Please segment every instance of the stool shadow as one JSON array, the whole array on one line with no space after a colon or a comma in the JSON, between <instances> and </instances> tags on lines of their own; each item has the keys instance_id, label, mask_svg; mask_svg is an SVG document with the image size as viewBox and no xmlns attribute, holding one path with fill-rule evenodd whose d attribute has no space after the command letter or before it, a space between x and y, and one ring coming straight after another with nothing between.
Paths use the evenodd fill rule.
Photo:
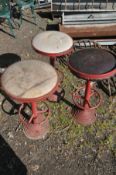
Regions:
<instances>
[{"instance_id":1,"label":"stool shadow","mask_svg":"<svg viewBox=\"0 0 116 175\"><path fill-rule=\"evenodd\" d=\"M5 53L1 55L0 56L0 68L5 68L16 62L21 61L20 55L19 57L17 54L11 53Z\"/></svg>"},{"instance_id":2,"label":"stool shadow","mask_svg":"<svg viewBox=\"0 0 116 175\"><path fill-rule=\"evenodd\" d=\"M12 150L8 144L0 134L0 174L3 175L27 175L27 169L23 163L21 161L16 155L14 151Z\"/></svg>"},{"instance_id":3,"label":"stool shadow","mask_svg":"<svg viewBox=\"0 0 116 175\"><path fill-rule=\"evenodd\" d=\"M0 56L0 76L1 76L3 72L4 72L6 68L14 63L19 62L17 61L21 61L20 55L19 57L17 54L11 53L5 53L1 55ZM8 114L17 114L12 112L14 111L14 107L17 108L18 107L16 103L9 98L2 89L0 89L0 93L5 97L3 101L2 100L2 105L1 105L4 112L6 112ZM10 102L8 103L11 103L13 107L13 108L11 108L10 112L5 111L3 105L4 107L4 105L6 101L6 100ZM1 85L1 81L0 83Z\"/></svg>"},{"instance_id":4,"label":"stool shadow","mask_svg":"<svg viewBox=\"0 0 116 175\"><path fill-rule=\"evenodd\" d=\"M73 116L76 114L78 110L79 110L77 106L64 97L60 97L60 101L62 101L69 107L71 107L71 110L69 111L72 115Z\"/></svg>"},{"instance_id":5,"label":"stool shadow","mask_svg":"<svg viewBox=\"0 0 116 175\"><path fill-rule=\"evenodd\" d=\"M59 29L59 28L58 24L47 24L46 29L47 31L51 30L50 31L52 30L55 31L53 30L58 31Z\"/></svg>"},{"instance_id":6,"label":"stool shadow","mask_svg":"<svg viewBox=\"0 0 116 175\"><path fill-rule=\"evenodd\" d=\"M2 102L1 107L3 111L4 112L9 115L11 116L19 114L19 110L21 106L22 105L16 102L8 96L7 95L2 89L0 92L4 97L3 101ZM25 119L29 120L30 116L31 115L28 115L25 111L26 108L30 109L27 111L31 110L31 106L28 104L24 104L24 106L22 110L21 111L21 115L23 115ZM7 103L8 102L11 107L9 110L5 108L5 103Z\"/></svg>"},{"instance_id":7,"label":"stool shadow","mask_svg":"<svg viewBox=\"0 0 116 175\"><path fill-rule=\"evenodd\" d=\"M3 101L2 102L1 107L3 111L4 112L9 115L11 116L14 115L18 114L18 111L20 107L20 104L19 104L14 101L9 97L7 96L3 90L0 90L0 92L4 97ZM5 104L8 102L11 106L11 108L9 110L5 108Z\"/></svg>"},{"instance_id":8,"label":"stool shadow","mask_svg":"<svg viewBox=\"0 0 116 175\"><path fill-rule=\"evenodd\" d=\"M97 83L99 88L102 89L103 93L104 92L109 96L115 96L116 94L116 76L109 78L109 86L108 84L108 80L98 81Z\"/></svg>"},{"instance_id":9,"label":"stool shadow","mask_svg":"<svg viewBox=\"0 0 116 175\"><path fill-rule=\"evenodd\" d=\"M70 107L75 108L75 105L67 99L65 98L65 90L64 89L62 89L61 93L58 92L55 92L55 93L58 96L58 102L60 102L61 101L64 102L66 105L70 106ZM63 93L61 94L61 93ZM63 94L63 95L62 94Z\"/></svg>"}]
</instances>

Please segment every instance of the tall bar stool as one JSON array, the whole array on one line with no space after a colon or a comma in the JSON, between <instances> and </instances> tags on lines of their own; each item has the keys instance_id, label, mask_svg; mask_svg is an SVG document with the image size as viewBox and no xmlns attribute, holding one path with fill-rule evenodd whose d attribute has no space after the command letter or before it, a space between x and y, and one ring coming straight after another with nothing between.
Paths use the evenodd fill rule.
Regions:
<instances>
[{"instance_id":1,"label":"tall bar stool","mask_svg":"<svg viewBox=\"0 0 116 175\"><path fill-rule=\"evenodd\" d=\"M92 88L91 81L103 80L115 75L116 73L116 55L110 51L108 50L97 48L89 48L87 49L83 49L72 54L69 59L69 67L72 72L79 78L86 80L86 82L85 87L81 87L73 93L72 97L74 102L77 107L77 109L75 115L75 122L84 125L89 125L95 122L96 119L95 110L101 103L101 98L102 98L98 90L93 87Z\"/></svg>"},{"instance_id":2,"label":"tall bar stool","mask_svg":"<svg viewBox=\"0 0 116 175\"><path fill-rule=\"evenodd\" d=\"M38 34L33 38L32 43L33 48L39 53L43 55L49 56L50 58L50 62L53 67L55 67L55 63L56 59L60 59L60 56L63 56L69 54L73 51L73 42L72 38L68 35L62 32L56 31L45 31ZM62 88L60 88L60 85L63 80L63 73L57 69L57 71L59 75L59 88L57 90L58 95L59 93L59 97L63 95L64 94L62 90ZM51 98L50 101L58 101L58 96L54 94Z\"/></svg>"},{"instance_id":3,"label":"tall bar stool","mask_svg":"<svg viewBox=\"0 0 116 175\"><path fill-rule=\"evenodd\" d=\"M5 91L8 96L22 104L19 110L20 122L23 124L24 128L24 132L27 137L34 140L44 138L48 132L49 130L49 122L48 118L50 115L50 110L48 106L44 101L56 91L58 84L58 78L56 70L49 64L38 60L28 60L24 61L18 62L8 67L1 77L1 82L3 90ZM30 117L29 115L29 119L24 118L22 115L22 109L25 103L31 105L32 112ZM41 110L41 106L38 106L38 102L44 102L44 106Z\"/></svg>"}]
</instances>

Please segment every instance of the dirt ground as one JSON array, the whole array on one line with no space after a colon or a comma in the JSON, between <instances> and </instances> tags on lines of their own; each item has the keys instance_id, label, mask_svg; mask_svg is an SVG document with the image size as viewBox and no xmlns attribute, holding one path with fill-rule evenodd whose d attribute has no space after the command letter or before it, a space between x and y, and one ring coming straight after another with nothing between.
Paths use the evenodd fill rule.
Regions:
<instances>
[{"instance_id":1,"label":"dirt ground","mask_svg":"<svg viewBox=\"0 0 116 175\"><path fill-rule=\"evenodd\" d=\"M116 131L115 128L116 106L116 100L115 95L109 98L107 94L101 89L100 90L104 98L104 104L101 105L97 111L97 121L91 126L85 127L78 125L77 126L73 123L72 118L66 108L71 108L63 100L58 104L50 103L52 114L50 120L50 124L51 128L49 133L47 137L43 140L38 140L36 141L30 140L24 135L22 126L16 133L15 129L18 123L18 118L17 109L13 110L12 109L13 106L17 107L17 103L9 100L1 91L0 98L0 167L0 175L114 175L116 174L115 153L116 155L115 142ZM38 25L36 26L33 24L24 20L19 30L17 29L14 30L16 34L16 38L13 38L2 30L9 32L9 28L5 25L1 25L0 38L0 59L5 58L3 59L9 60L11 57L19 60L34 59L38 59L49 62L49 58L41 55L34 51L31 44L32 38L39 32L46 30L47 24L54 23L49 18L37 15L37 21ZM73 77L66 66L61 66L61 70L62 68L66 76L63 85L66 90L69 84L71 85L73 84ZM70 92L72 86L66 91L66 99L69 90ZM78 84L81 84L81 80L76 80ZM7 64L6 60L5 62L6 66Z\"/></svg>"}]
</instances>

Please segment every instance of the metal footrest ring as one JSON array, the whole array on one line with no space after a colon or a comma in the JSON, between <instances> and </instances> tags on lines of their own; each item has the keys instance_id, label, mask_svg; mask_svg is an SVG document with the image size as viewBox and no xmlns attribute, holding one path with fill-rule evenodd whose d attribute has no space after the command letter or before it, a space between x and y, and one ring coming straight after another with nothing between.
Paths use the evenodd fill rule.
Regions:
<instances>
[{"instance_id":1,"label":"metal footrest ring","mask_svg":"<svg viewBox=\"0 0 116 175\"><path fill-rule=\"evenodd\" d=\"M23 131L24 129L24 134L30 139L31 139L35 140L40 139L45 137L49 130L49 121L48 119L50 115L50 110L47 104L44 101L44 105L46 109L40 109L42 110L38 109L37 117L36 115L35 117L33 113L28 121L22 114L22 112L24 108L24 104L22 104L19 110L19 124L22 124L24 128Z\"/></svg>"},{"instance_id":2,"label":"metal footrest ring","mask_svg":"<svg viewBox=\"0 0 116 175\"><path fill-rule=\"evenodd\" d=\"M101 94L98 92L99 91L93 88L91 88L91 93L88 101L87 99L86 101L85 96L85 87L81 87L73 93L72 96L73 101L76 106L81 109L84 110L87 108L84 104L86 104L84 103L88 104L88 108L91 109L95 109L101 104L102 98Z\"/></svg>"}]
</instances>

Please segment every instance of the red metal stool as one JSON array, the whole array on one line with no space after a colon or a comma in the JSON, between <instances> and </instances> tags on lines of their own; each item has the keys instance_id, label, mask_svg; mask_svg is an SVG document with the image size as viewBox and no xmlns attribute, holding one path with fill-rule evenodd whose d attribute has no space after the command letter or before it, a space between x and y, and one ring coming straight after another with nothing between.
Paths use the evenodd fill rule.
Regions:
<instances>
[{"instance_id":1,"label":"red metal stool","mask_svg":"<svg viewBox=\"0 0 116 175\"><path fill-rule=\"evenodd\" d=\"M50 61L51 65L55 67L55 61L56 59L60 59L60 56L63 56L69 54L73 51L73 42L72 38L68 35L62 32L56 31L47 31L40 33L35 36L32 41L32 45L35 50L41 54L45 55L50 57ZM57 90L57 93L61 95L64 94L61 92L63 92L61 88L60 87L62 80L63 82L63 77L64 77L62 72L57 69L57 71L59 75L59 86ZM58 96L54 94L49 100L52 101L58 101Z\"/></svg>"},{"instance_id":2,"label":"red metal stool","mask_svg":"<svg viewBox=\"0 0 116 175\"><path fill-rule=\"evenodd\" d=\"M24 127L24 132L27 137L31 139L39 139L45 137L45 136L49 130L49 122L48 118L50 114L50 110L48 106L44 107L44 109L39 106L38 106L37 102L45 101L46 99L56 91L58 84L58 78L56 70L50 65L47 63L41 61L33 60L26 60L28 61L24 61L18 62L8 67L1 77L1 80L2 86L7 95L13 99L21 103L23 103L22 104L19 110L20 120L22 123ZM28 120L24 118L21 114L22 109L24 104L31 104L32 112L32 114Z\"/></svg>"},{"instance_id":3,"label":"red metal stool","mask_svg":"<svg viewBox=\"0 0 116 175\"><path fill-rule=\"evenodd\" d=\"M78 109L75 115L75 122L76 122L83 125L88 125L93 123L96 119L95 113L95 109L100 105L101 101L101 96L99 92L91 85L91 81L101 80L106 79L116 74L116 56L111 51L103 49L97 48L89 48L87 49L83 49L72 54L69 59L69 67L74 74L78 77L86 80L87 82L85 87L81 87L80 89L73 93L72 97L75 104L78 108Z\"/></svg>"}]
</instances>

